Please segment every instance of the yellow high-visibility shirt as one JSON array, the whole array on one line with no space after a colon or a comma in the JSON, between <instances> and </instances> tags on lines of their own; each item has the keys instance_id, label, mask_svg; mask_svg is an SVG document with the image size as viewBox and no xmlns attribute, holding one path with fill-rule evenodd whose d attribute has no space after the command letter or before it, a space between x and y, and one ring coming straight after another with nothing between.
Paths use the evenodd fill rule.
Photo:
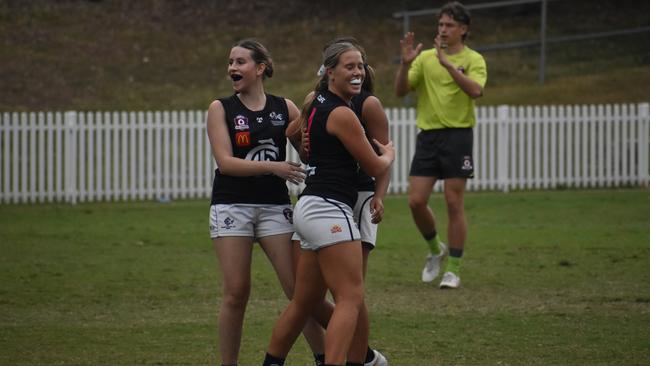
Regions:
<instances>
[{"instance_id":1,"label":"yellow high-visibility shirt","mask_svg":"<svg viewBox=\"0 0 650 366\"><path fill-rule=\"evenodd\" d=\"M474 100L461 89L448 72L438 61L436 48L421 52L411 64L408 74L409 86L417 92L417 110L416 123L418 127L423 130L450 128L462 128L473 127L476 122L474 109L475 105ZM464 45L463 51L453 55L446 55L448 60L468 77L484 87L487 79L487 70L484 58L477 52Z\"/></svg>"}]
</instances>

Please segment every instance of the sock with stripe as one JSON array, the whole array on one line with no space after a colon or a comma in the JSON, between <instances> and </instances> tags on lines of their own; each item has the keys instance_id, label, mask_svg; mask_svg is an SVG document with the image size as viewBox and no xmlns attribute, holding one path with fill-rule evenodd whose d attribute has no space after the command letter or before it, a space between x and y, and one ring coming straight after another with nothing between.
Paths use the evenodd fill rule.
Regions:
<instances>
[{"instance_id":1,"label":"sock with stripe","mask_svg":"<svg viewBox=\"0 0 650 366\"><path fill-rule=\"evenodd\" d=\"M436 255L440 254L440 240L438 236L437 237L437 232L438 231L434 230L430 233L423 236L429 247L431 254Z\"/></svg>"},{"instance_id":2,"label":"sock with stripe","mask_svg":"<svg viewBox=\"0 0 650 366\"><path fill-rule=\"evenodd\" d=\"M460 267L463 250L461 249L450 248L449 255L446 265L445 272L453 272L456 276L460 276Z\"/></svg>"}]
</instances>

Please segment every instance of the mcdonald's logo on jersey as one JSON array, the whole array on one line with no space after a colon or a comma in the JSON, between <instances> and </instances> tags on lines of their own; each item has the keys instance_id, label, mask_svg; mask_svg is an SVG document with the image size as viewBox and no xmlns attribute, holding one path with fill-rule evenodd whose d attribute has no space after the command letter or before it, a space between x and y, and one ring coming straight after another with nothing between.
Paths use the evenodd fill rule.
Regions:
<instances>
[{"instance_id":1,"label":"mcdonald's logo on jersey","mask_svg":"<svg viewBox=\"0 0 650 366\"><path fill-rule=\"evenodd\" d=\"M251 145L250 138L250 132L246 131L247 132L239 132L235 134L235 143L237 147L244 147L249 146Z\"/></svg>"}]
</instances>

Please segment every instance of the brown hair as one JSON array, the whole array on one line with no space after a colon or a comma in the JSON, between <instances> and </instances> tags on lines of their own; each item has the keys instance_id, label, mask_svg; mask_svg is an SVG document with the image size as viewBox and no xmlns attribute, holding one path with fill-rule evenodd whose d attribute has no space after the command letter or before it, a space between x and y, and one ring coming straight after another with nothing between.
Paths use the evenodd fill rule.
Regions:
<instances>
[{"instance_id":1,"label":"brown hair","mask_svg":"<svg viewBox=\"0 0 650 366\"><path fill-rule=\"evenodd\" d=\"M327 43L324 48L323 52L330 46L335 43L349 43L353 45L361 53L364 64L365 75L364 80L362 87L365 90L371 93L374 93L374 79L375 75L374 70L367 62L367 55L364 49L359 42L355 37L347 36L342 36L344 37L339 37Z\"/></svg>"},{"instance_id":2,"label":"brown hair","mask_svg":"<svg viewBox=\"0 0 650 366\"><path fill-rule=\"evenodd\" d=\"M256 64L264 64L265 68L263 78L267 77L271 78L273 74L273 61L270 53L267 48L257 41L252 39L245 39L239 41L235 43L232 47L241 47L247 49L251 51L251 57Z\"/></svg>"},{"instance_id":3,"label":"brown hair","mask_svg":"<svg viewBox=\"0 0 650 366\"><path fill-rule=\"evenodd\" d=\"M469 11L464 5L457 1L452 1L447 3L442 7L440 9L438 13L438 21L443 15L447 15L456 21L467 26L469 28L471 21L471 16ZM465 40L469 32L469 30L464 34L462 36L462 40Z\"/></svg>"},{"instance_id":4,"label":"brown hair","mask_svg":"<svg viewBox=\"0 0 650 366\"><path fill-rule=\"evenodd\" d=\"M331 42L326 44L322 57L322 64L325 69L330 69L336 67L342 54L351 50L358 50L363 56L364 52L352 43L347 41L345 42ZM306 100L301 109L301 115L300 115L302 127L306 127L308 116L313 99L313 98ZM319 80L314 90L314 96L319 92L323 91L328 89L329 79L326 71Z\"/></svg>"}]
</instances>

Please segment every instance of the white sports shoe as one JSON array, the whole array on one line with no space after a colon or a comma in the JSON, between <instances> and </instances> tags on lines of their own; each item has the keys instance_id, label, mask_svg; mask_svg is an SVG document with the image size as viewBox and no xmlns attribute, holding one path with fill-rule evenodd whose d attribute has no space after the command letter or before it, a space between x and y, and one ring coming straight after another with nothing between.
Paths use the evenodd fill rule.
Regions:
<instances>
[{"instance_id":1,"label":"white sports shoe","mask_svg":"<svg viewBox=\"0 0 650 366\"><path fill-rule=\"evenodd\" d=\"M387 366L389 365L387 360L383 354L382 354L378 351L374 349L373 350L374 356L375 356L373 360L372 361L368 363L364 363L364 366Z\"/></svg>"},{"instance_id":2,"label":"white sports shoe","mask_svg":"<svg viewBox=\"0 0 650 366\"><path fill-rule=\"evenodd\" d=\"M447 248L444 243L440 242L439 245L440 253L437 255L429 254L426 261L425 266L422 271L422 282L430 282L434 280L438 275L440 271L441 265L443 260L447 254Z\"/></svg>"},{"instance_id":3,"label":"white sports shoe","mask_svg":"<svg viewBox=\"0 0 650 366\"><path fill-rule=\"evenodd\" d=\"M455 289L460 287L460 278L455 274L451 272L445 272L439 286L442 289Z\"/></svg>"}]
</instances>

